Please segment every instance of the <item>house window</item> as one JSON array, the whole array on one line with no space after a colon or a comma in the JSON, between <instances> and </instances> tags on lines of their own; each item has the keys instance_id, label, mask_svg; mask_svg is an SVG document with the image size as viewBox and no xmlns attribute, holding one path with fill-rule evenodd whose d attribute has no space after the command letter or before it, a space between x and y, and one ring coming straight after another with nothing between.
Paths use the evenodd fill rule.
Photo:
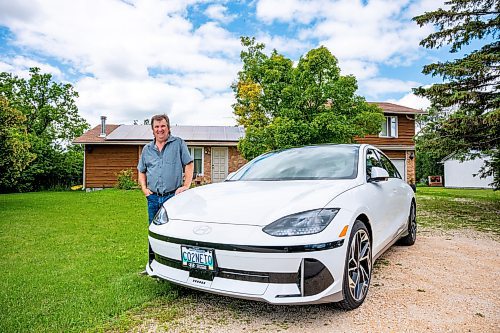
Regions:
<instances>
[{"instance_id":1,"label":"house window","mask_svg":"<svg viewBox=\"0 0 500 333\"><path fill-rule=\"evenodd\" d=\"M397 120L397 116L387 116L386 115L385 120L382 124L382 129L379 135L381 137L388 137L397 138L398 133L397 132L398 125Z\"/></svg>"},{"instance_id":2,"label":"house window","mask_svg":"<svg viewBox=\"0 0 500 333\"><path fill-rule=\"evenodd\" d=\"M201 147L189 147L189 150L190 154L194 161L194 176L199 175L203 175L203 148Z\"/></svg>"}]
</instances>

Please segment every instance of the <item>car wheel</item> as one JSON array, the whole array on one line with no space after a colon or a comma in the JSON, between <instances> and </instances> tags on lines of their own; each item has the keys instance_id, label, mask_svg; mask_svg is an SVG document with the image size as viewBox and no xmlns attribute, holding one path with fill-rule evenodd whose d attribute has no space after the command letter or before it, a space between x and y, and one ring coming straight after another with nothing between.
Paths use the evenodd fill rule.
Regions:
<instances>
[{"instance_id":1,"label":"car wheel","mask_svg":"<svg viewBox=\"0 0 500 333\"><path fill-rule=\"evenodd\" d=\"M398 243L405 246L410 246L414 244L416 240L417 227L416 216L416 207L414 202L412 200L412 203L410 209L410 213L408 219L408 226L407 224L408 231L408 235L405 236L400 239Z\"/></svg>"},{"instance_id":2,"label":"car wheel","mask_svg":"<svg viewBox=\"0 0 500 333\"><path fill-rule=\"evenodd\" d=\"M372 254L370 238L367 228L361 221L357 220L354 224L350 235L346 257L342 288L344 299L336 304L339 307L346 310L351 310L357 308L363 303L368 291L371 278L372 266Z\"/></svg>"}]
</instances>

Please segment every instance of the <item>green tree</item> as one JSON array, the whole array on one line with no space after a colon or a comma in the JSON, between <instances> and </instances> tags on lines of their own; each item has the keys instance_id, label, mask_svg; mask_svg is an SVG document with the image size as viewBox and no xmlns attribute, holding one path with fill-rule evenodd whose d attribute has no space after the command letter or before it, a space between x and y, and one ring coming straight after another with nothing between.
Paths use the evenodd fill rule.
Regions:
<instances>
[{"instance_id":1,"label":"green tree","mask_svg":"<svg viewBox=\"0 0 500 333\"><path fill-rule=\"evenodd\" d=\"M300 59L294 68L292 61L274 50L269 56L264 53L265 44L255 42L255 38L242 37L241 41L245 49L241 53L243 68L238 74L238 80L232 86L237 102L232 106L238 123L246 128L245 138L240 141L238 147L244 158L250 159L264 152L277 149L310 144L354 142L355 138L377 133L384 118L380 109L375 105L368 104L363 98L355 94L357 82L353 76L342 76L336 59L325 46L313 49Z\"/></svg>"},{"instance_id":2,"label":"green tree","mask_svg":"<svg viewBox=\"0 0 500 333\"><path fill-rule=\"evenodd\" d=\"M417 159L416 160L416 178L418 182L428 182L428 176L439 175L443 175L444 171L444 165L440 162L451 153L446 143L453 139L447 138L441 138L441 140L437 140L435 125L447 117L449 115L444 112L440 112L436 108L432 107L427 110L427 114L417 115L416 120L420 130L415 137Z\"/></svg>"},{"instance_id":3,"label":"green tree","mask_svg":"<svg viewBox=\"0 0 500 333\"><path fill-rule=\"evenodd\" d=\"M423 73L434 76L441 76L444 81L427 88L421 87L415 89L415 94L429 98L433 107L444 115L429 123L425 129L426 133L421 140L426 146L445 147L451 153L455 153L464 159L473 158L481 154L491 155L491 159L481 171L481 176L494 175L494 188L500 188L500 98L499 93L500 43L497 38L499 33L500 19L500 2L492 0L451 0L445 2L447 8L425 13L413 19L420 25L433 24L438 30L420 42L425 48L439 48L445 45L450 45L450 52L455 53L475 40L482 44L482 47L455 60L430 64L423 67Z\"/></svg>"},{"instance_id":4,"label":"green tree","mask_svg":"<svg viewBox=\"0 0 500 333\"><path fill-rule=\"evenodd\" d=\"M29 151L31 147L24 123L26 118L21 112L10 107L8 102L4 97L0 96L0 189L15 186L20 176L23 171L36 156Z\"/></svg>"},{"instance_id":5,"label":"green tree","mask_svg":"<svg viewBox=\"0 0 500 333\"><path fill-rule=\"evenodd\" d=\"M30 68L30 78L25 79L6 72L0 73L0 96L8 100L10 107L20 112L23 117L23 127L26 131L30 145L30 151L35 157L21 174L16 185L12 187L3 187L1 191L25 191L43 189L60 186L67 186L76 181L81 179L83 155L82 147L75 147L71 145L72 140L83 133L89 126L85 120L79 116L75 100L79 96L70 84L66 84L54 82L50 74L42 74L38 68Z\"/></svg>"}]
</instances>

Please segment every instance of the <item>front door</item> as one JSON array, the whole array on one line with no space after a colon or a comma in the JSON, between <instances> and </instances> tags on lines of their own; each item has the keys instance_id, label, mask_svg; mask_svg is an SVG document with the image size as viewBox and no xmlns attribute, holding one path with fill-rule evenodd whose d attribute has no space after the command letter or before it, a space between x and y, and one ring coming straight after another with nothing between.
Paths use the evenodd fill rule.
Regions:
<instances>
[{"instance_id":1,"label":"front door","mask_svg":"<svg viewBox=\"0 0 500 333\"><path fill-rule=\"evenodd\" d=\"M211 155L212 159L212 183L224 181L227 176L228 172L228 151L227 147L212 147L212 151Z\"/></svg>"}]
</instances>

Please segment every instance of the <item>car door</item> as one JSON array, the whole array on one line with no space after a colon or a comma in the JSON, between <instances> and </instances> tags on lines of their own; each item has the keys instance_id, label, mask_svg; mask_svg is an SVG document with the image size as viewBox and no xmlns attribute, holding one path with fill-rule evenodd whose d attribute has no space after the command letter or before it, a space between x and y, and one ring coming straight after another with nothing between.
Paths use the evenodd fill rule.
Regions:
<instances>
[{"instance_id":1,"label":"car door","mask_svg":"<svg viewBox=\"0 0 500 333\"><path fill-rule=\"evenodd\" d=\"M402 178L394 164L382 153L378 151L381 163L387 171L389 175L389 180L393 185L392 190L395 192L394 205L391 209L391 217L392 223L389 228L392 232L391 239L395 237L406 227L408 215L409 204L407 195L407 184Z\"/></svg>"},{"instance_id":2,"label":"car door","mask_svg":"<svg viewBox=\"0 0 500 333\"><path fill-rule=\"evenodd\" d=\"M372 167L379 167L385 169L380 160L380 156L376 150L369 148L366 153L366 167L367 189L370 193L369 203L368 203L371 216L373 235L373 245L374 253L378 253L382 249L392 240L392 236L396 230L394 226L394 210L398 203L397 202L398 183L393 177L383 181L369 182Z\"/></svg>"}]
</instances>

